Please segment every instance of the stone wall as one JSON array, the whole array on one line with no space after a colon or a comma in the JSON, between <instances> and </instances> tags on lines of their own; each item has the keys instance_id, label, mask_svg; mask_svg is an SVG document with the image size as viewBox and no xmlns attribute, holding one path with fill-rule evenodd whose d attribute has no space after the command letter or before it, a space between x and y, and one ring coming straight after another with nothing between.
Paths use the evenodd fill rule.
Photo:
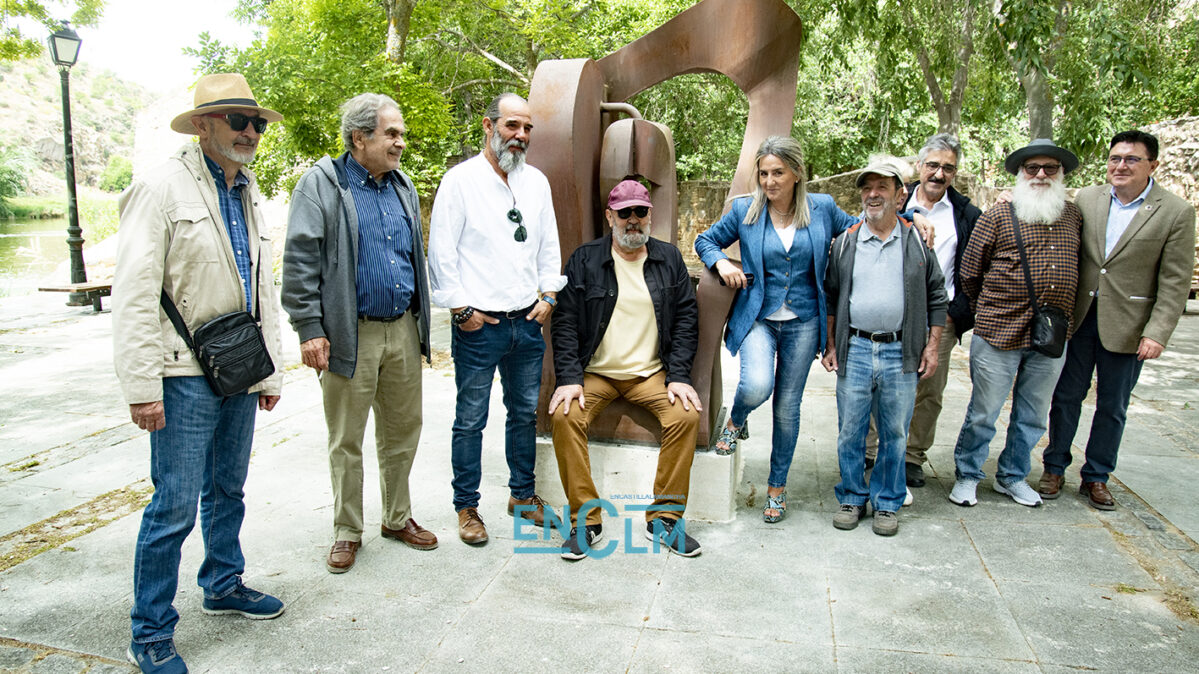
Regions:
<instances>
[{"instance_id":1,"label":"stone wall","mask_svg":"<svg viewBox=\"0 0 1199 674\"><path fill-rule=\"evenodd\" d=\"M1159 166L1154 175L1155 180L1162 186L1189 201L1192 206L1199 210L1199 116L1192 116L1167 120L1141 129L1155 135L1159 141ZM1199 287L1199 244L1196 248L1197 259L1192 278L1192 292Z\"/></svg>"},{"instance_id":2,"label":"stone wall","mask_svg":"<svg viewBox=\"0 0 1199 674\"><path fill-rule=\"evenodd\" d=\"M1172 119L1142 128L1145 131L1153 134L1160 140L1159 160L1160 164L1154 175L1156 181L1164 187L1188 200L1199 211L1199 116Z\"/></svg>"}]
</instances>

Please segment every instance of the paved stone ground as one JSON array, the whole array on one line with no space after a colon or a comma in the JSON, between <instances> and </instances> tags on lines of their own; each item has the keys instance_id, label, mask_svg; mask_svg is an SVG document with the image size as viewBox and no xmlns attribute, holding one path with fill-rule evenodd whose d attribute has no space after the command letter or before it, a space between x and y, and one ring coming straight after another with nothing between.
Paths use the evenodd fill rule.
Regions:
<instances>
[{"instance_id":1,"label":"paved stone ground","mask_svg":"<svg viewBox=\"0 0 1199 674\"><path fill-rule=\"evenodd\" d=\"M609 519L604 533L619 544L609 557L567 564L554 555L516 553L560 544L515 539L506 499L498 386L484 446L483 514L494 540L479 550L459 543L450 499L448 450L454 386L445 358L424 373L424 431L412 478L416 518L442 539L438 550L421 553L379 538L374 471L368 465L367 534L357 566L348 575L330 576L322 565L332 531L323 420L316 380L300 366L293 334L285 335L290 370L283 400L273 413L259 415L243 533L248 583L289 603L282 618L261 623L203 616L194 576L201 557L198 535L183 547L177 645L194 672L741 671L1193 671L1199 655L1199 625L1193 604L1199 596L1199 510L1188 484L1199 464L1199 317L1186 315L1166 357L1146 367L1134 403L1113 490L1121 507L1113 513L1094 512L1077 495L1077 464L1060 499L1036 510L1019 506L982 484L977 508L959 509L945 499L952 482L952 447L970 393L965 354L957 351L926 488L915 490L916 504L903 510L897 538L877 538L866 524L849 533L832 529L836 469L834 379L816 366L808 383L800 439L788 486L790 510L782 524L765 525L760 518L769 450L769 405L752 415L753 436L743 444L744 478L733 523L690 523L705 552L694 560L647 551L639 519ZM122 655L129 638L132 550L147 486L149 439L130 424L112 372L110 314L63 307L57 295L0 299L0 474L0 618L0 670L23 672L129 672ZM724 372L736 373L736 362L726 356Z\"/></svg>"}]
</instances>

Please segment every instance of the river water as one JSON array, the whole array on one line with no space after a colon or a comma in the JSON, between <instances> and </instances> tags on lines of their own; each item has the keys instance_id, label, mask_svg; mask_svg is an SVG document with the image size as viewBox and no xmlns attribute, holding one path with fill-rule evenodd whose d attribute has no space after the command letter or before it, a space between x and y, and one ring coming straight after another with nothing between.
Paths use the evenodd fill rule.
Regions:
<instances>
[{"instance_id":1,"label":"river water","mask_svg":"<svg viewBox=\"0 0 1199 674\"><path fill-rule=\"evenodd\" d=\"M62 284L69 283L69 273L59 280L51 276L56 268L70 258L66 240L67 219L60 218L33 220L0 220L0 297L25 294L35 292L39 284L51 283Z\"/></svg>"}]
</instances>

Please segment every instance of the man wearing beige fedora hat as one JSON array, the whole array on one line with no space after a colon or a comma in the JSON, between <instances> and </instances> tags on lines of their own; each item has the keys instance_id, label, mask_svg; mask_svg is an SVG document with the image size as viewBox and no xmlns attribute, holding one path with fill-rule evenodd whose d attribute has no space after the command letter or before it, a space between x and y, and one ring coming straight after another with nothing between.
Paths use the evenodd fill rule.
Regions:
<instances>
[{"instance_id":1,"label":"man wearing beige fedora hat","mask_svg":"<svg viewBox=\"0 0 1199 674\"><path fill-rule=\"evenodd\" d=\"M150 433L150 471L155 490L143 516L135 550L132 640L126 656L144 672L187 672L187 668L173 646L173 634L179 615L172 604L176 592L181 547L200 513L205 555L196 580L203 590L202 610L209 615L238 614L253 619L271 619L283 613L282 601L242 585L244 562L238 537L244 515L243 488L247 474L256 410L272 410L280 398L282 369L239 394L221 396L210 388L198 363L165 311L172 303L189 333L222 314L247 310L258 319L272 362L280 364L280 337L269 241L261 235L260 195L248 168L268 123L282 120L280 113L259 106L241 74L215 74L202 77L195 86L194 107L171 121L172 130L197 137L199 143L188 143L163 165L141 177L122 196L113 310L114 364L134 423Z\"/></svg>"}]
</instances>

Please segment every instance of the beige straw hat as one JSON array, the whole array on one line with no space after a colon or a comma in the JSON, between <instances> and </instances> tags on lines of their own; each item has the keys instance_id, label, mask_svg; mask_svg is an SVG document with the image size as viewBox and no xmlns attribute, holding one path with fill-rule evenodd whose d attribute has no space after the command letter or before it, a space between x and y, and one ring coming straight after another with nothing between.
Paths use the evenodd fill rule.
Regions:
<instances>
[{"instance_id":1,"label":"beige straw hat","mask_svg":"<svg viewBox=\"0 0 1199 674\"><path fill-rule=\"evenodd\" d=\"M190 120L192 116L234 109L252 108L257 110L260 116L272 123L281 121L283 117L278 112L259 106L243 75L236 73L221 73L202 76L196 83L194 98L195 108L179 115L173 119L170 125L171 129L177 132L190 135L196 134L196 130Z\"/></svg>"}]
</instances>

